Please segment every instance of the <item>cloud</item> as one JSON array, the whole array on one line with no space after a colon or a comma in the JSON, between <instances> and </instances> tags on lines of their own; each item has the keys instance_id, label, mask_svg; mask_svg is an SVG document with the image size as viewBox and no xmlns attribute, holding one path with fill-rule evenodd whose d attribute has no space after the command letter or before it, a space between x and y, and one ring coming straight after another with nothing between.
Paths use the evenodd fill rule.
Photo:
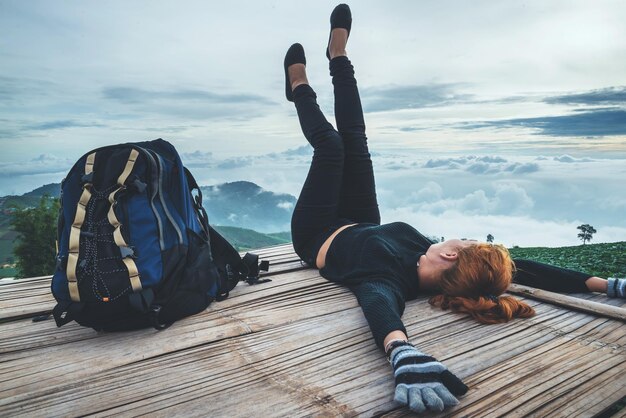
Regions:
<instances>
[{"instance_id":1,"label":"cloud","mask_svg":"<svg viewBox=\"0 0 626 418\"><path fill-rule=\"evenodd\" d=\"M544 98L543 102L551 104L563 104L574 105L578 104L589 105L619 105L626 104L626 87L622 86L610 87L602 89L593 90L586 92L568 94Z\"/></svg>"},{"instance_id":2,"label":"cloud","mask_svg":"<svg viewBox=\"0 0 626 418\"><path fill-rule=\"evenodd\" d=\"M90 123L80 122L73 120L54 120L52 121L44 122L30 125L26 126L26 129L36 131L41 131L50 130L71 128L78 127L104 127L104 125L96 123Z\"/></svg>"},{"instance_id":3,"label":"cloud","mask_svg":"<svg viewBox=\"0 0 626 418\"><path fill-rule=\"evenodd\" d=\"M582 162L589 162L594 161L588 158L575 158L569 155L563 155L559 156L553 157L553 160L565 163Z\"/></svg>"},{"instance_id":4,"label":"cloud","mask_svg":"<svg viewBox=\"0 0 626 418\"><path fill-rule=\"evenodd\" d=\"M436 159L429 160L422 166L425 168L434 168L457 169L463 170L471 173L480 175L495 174L503 172L510 172L514 174L525 174L539 171L539 165L535 163L526 163L514 162L510 163L507 159L499 156L471 156Z\"/></svg>"},{"instance_id":5,"label":"cloud","mask_svg":"<svg viewBox=\"0 0 626 418\"><path fill-rule=\"evenodd\" d=\"M259 95L233 94L227 94L215 93L203 90L185 89L165 91L150 90L128 87L112 87L103 89L103 94L105 98L117 101L123 103L140 103L160 101L185 101L204 102L214 104L241 104L245 103L268 104L275 103Z\"/></svg>"},{"instance_id":6,"label":"cloud","mask_svg":"<svg viewBox=\"0 0 626 418\"><path fill-rule=\"evenodd\" d=\"M443 198L443 189L438 183L433 181L429 181L423 188L416 192L412 193L412 197L415 201L422 202L435 202Z\"/></svg>"},{"instance_id":7,"label":"cloud","mask_svg":"<svg viewBox=\"0 0 626 418\"><path fill-rule=\"evenodd\" d=\"M301 146L297 148L291 149L276 153L271 153L267 154L267 157L274 158L290 157L297 156L305 156L310 157L313 151L311 146L308 144Z\"/></svg>"},{"instance_id":8,"label":"cloud","mask_svg":"<svg viewBox=\"0 0 626 418\"><path fill-rule=\"evenodd\" d=\"M537 129L539 135L556 136L578 136L587 137L617 135L626 135L626 110L606 110L579 112L567 115L512 119L480 122L461 125L463 129L477 129L490 127L501 128L511 128L516 127Z\"/></svg>"},{"instance_id":9,"label":"cloud","mask_svg":"<svg viewBox=\"0 0 626 418\"><path fill-rule=\"evenodd\" d=\"M509 171L515 174L525 174L534 172L539 171L539 165L536 163L520 163L516 162L509 165L504 168L504 171Z\"/></svg>"},{"instance_id":10,"label":"cloud","mask_svg":"<svg viewBox=\"0 0 626 418\"><path fill-rule=\"evenodd\" d=\"M524 188L514 183L500 183L495 186L496 188L495 195L491 202L492 207L491 210L492 213L517 214L527 214L534 206L534 201L528 194Z\"/></svg>"},{"instance_id":11,"label":"cloud","mask_svg":"<svg viewBox=\"0 0 626 418\"><path fill-rule=\"evenodd\" d=\"M451 210L469 214L524 214L533 208L534 202L525 189L514 183L499 183L494 186L495 189L490 196L482 189L475 190L459 198L442 198L444 192L439 185L430 183L411 197L415 198L420 210L434 214L442 214Z\"/></svg>"},{"instance_id":12,"label":"cloud","mask_svg":"<svg viewBox=\"0 0 626 418\"><path fill-rule=\"evenodd\" d=\"M12 176L43 174L56 174L60 172L66 172L71 168L75 161L67 158L58 157L50 154L40 154L40 155L26 162L20 162L0 163L0 171L3 175Z\"/></svg>"},{"instance_id":13,"label":"cloud","mask_svg":"<svg viewBox=\"0 0 626 418\"><path fill-rule=\"evenodd\" d=\"M263 96L251 94L217 93L209 91L196 89L152 90L130 87L109 87L102 90L103 99L127 106L135 112L197 119L216 118L247 119L264 115L268 106L277 106L277 103Z\"/></svg>"},{"instance_id":14,"label":"cloud","mask_svg":"<svg viewBox=\"0 0 626 418\"><path fill-rule=\"evenodd\" d=\"M254 161L256 157L251 157L239 157L227 159L221 162L217 166L217 168L222 169L230 169L243 167L250 166Z\"/></svg>"},{"instance_id":15,"label":"cloud","mask_svg":"<svg viewBox=\"0 0 626 418\"><path fill-rule=\"evenodd\" d=\"M465 165L468 161L468 158L472 160L473 156L469 157L442 158L440 159L429 159L424 165L425 168L437 168L442 167L455 169L460 168L461 165Z\"/></svg>"},{"instance_id":16,"label":"cloud","mask_svg":"<svg viewBox=\"0 0 626 418\"><path fill-rule=\"evenodd\" d=\"M473 96L469 94L462 94L454 91L460 85L456 84L427 84L429 85L405 86L375 87L362 89L363 107L366 112L374 112L431 107L443 106L461 102L469 101Z\"/></svg>"},{"instance_id":17,"label":"cloud","mask_svg":"<svg viewBox=\"0 0 626 418\"><path fill-rule=\"evenodd\" d=\"M23 105L24 100L36 100L45 97L50 97L52 91L57 89L56 85L49 81L35 78L19 77L14 77L0 76L0 104L9 104L13 106L16 104Z\"/></svg>"},{"instance_id":18,"label":"cloud","mask_svg":"<svg viewBox=\"0 0 626 418\"><path fill-rule=\"evenodd\" d=\"M213 152L205 152L198 150L188 153L181 153L180 155L181 159L185 166L192 167L202 166L207 166L213 162Z\"/></svg>"},{"instance_id":19,"label":"cloud","mask_svg":"<svg viewBox=\"0 0 626 418\"><path fill-rule=\"evenodd\" d=\"M522 213L516 214L491 214L467 213L457 210L447 210L439 215L410 207L398 207L382 211L383 222L398 221L407 222L426 235L449 238L464 238L485 241L487 234L493 234L496 243L501 243L509 247L516 245L523 247L534 246L544 246L553 247L575 245L579 245L580 241L576 237L577 232L576 227L582 223L580 220L565 221L561 220L540 220ZM623 241L626 234L626 228L615 226L601 226L595 225L598 233L594 235L594 242L610 242Z\"/></svg>"},{"instance_id":20,"label":"cloud","mask_svg":"<svg viewBox=\"0 0 626 418\"><path fill-rule=\"evenodd\" d=\"M295 204L294 202L288 201L279 201L281 202L277 203L277 207L283 209L287 211L291 211L294 208Z\"/></svg>"}]
</instances>

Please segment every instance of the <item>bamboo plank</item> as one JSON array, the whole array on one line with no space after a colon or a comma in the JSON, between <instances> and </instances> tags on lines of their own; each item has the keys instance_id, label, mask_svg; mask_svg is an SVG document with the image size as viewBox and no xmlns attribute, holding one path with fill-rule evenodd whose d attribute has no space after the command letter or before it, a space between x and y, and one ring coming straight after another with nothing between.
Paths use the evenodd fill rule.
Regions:
<instances>
[{"instance_id":1,"label":"bamboo plank","mask_svg":"<svg viewBox=\"0 0 626 418\"><path fill-rule=\"evenodd\" d=\"M278 323L289 323L308 316L316 316L357 306L354 298L347 290L335 287L327 287L328 298L317 295L316 300L308 300L306 293L300 296L312 304L311 309L301 309L298 303L290 303L291 311L286 315L275 315L275 306L267 305L269 312L223 308L217 309L210 307L207 312L181 321L163 333L159 333L153 330L145 330L123 333L98 334L92 331L81 335L88 337L83 340L69 344L59 341L59 345L45 347L46 355L54 358L44 366L39 368L39 381L50 383L49 379L54 380L56 367L63 367L65 376L73 374L82 375L87 364L99 358L107 358L107 362L99 362L97 372L152 355L157 356L162 354L162 348L179 350L209 341L255 332L267 327L274 326ZM17 386L21 381L21 376L15 376L23 369L30 367L39 350L31 350L31 354L23 358L21 352L10 353L4 357L12 360L10 369L7 363L0 364L0 381L12 379ZM129 352L125 352L123 358L118 358L119 350L114 350L110 353L112 346L133 346L132 341L141 338L149 345L157 341L161 344L146 350L141 347L135 347ZM71 365L64 364L68 355L75 359ZM47 323L45 327L54 327L53 323ZM93 334L97 335L98 341L93 341ZM84 351L89 351L86 355L78 355ZM337 297L344 299L337 304Z\"/></svg>"},{"instance_id":2,"label":"bamboo plank","mask_svg":"<svg viewBox=\"0 0 626 418\"><path fill-rule=\"evenodd\" d=\"M39 315L51 312L56 303L50 291L50 277L44 277L34 281L29 282L27 286L17 286L6 285L0 288L0 320L9 320L31 316ZM298 261L292 257L283 262L270 265L270 272L261 274L261 277L271 277L280 275L289 272L294 272L306 269ZM244 283L240 283L237 289L248 286ZM317 270L307 269L313 272L317 272Z\"/></svg>"},{"instance_id":3,"label":"bamboo plank","mask_svg":"<svg viewBox=\"0 0 626 418\"><path fill-rule=\"evenodd\" d=\"M240 416L405 416L410 412L393 401L393 379L390 367L373 343L370 331L354 296L348 290L323 280L316 270L300 267L297 258L284 253L291 246L280 246L265 253L295 269L276 272L271 283L257 286L239 285L227 301L212 304L206 311L180 321L164 332L145 330L126 333L98 333L72 324L57 330L51 320L33 324L23 318L1 324L0 359L0 415L69 415ZM413 342L442 361L472 387L459 406L444 412L441 416L498 416L503 415L572 416L598 413L623 396L626 359L626 330L622 322L574 311L537 301L527 301L538 311L534 318L496 325L483 326L464 316L432 308L424 297L408 302L403 319ZM597 387L615 388L602 399L582 396ZM37 286L19 291L35 300ZM602 300L599 295L583 295L587 299Z\"/></svg>"},{"instance_id":4,"label":"bamboo plank","mask_svg":"<svg viewBox=\"0 0 626 418\"><path fill-rule=\"evenodd\" d=\"M190 329L210 320L212 312L221 312L225 317L230 314L228 309L242 309L256 312L255 303L267 303L267 300L276 300L282 294L292 293L296 297L299 292L306 293L317 287L327 289L332 292L336 292L340 288L319 277L313 270L289 274L289 280L277 280L260 285L250 286L242 284L233 290L229 299L211 304L206 311L180 321L175 324L176 327L183 326ZM28 319L2 324L3 334L11 336L0 340L0 353L7 353L22 350L76 341L82 339L90 339L99 334L92 330L72 323L60 328L55 327L54 320L50 319L39 323L33 323ZM170 333L173 328L164 331ZM342 289L346 294L348 290Z\"/></svg>"},{"instance_id":5,"label":"bamboo plank","mask_svg":"<svg viewBox=\"0 0 626 418\"><path fill-rule=\"evenodd\" d=\"M365 333L349 334L346 339L342 329L337 330L336 327L350 322L344 317L326 329L325 336L315 341L306 340L312 332L310 324L292 324L292 329L288 330L274 329L266 331L268 335L263 338L251 335L239 337L237 338L250 341L250 346L245 345L237 347L238 353L246 358L248 363L255 364L263 363L254 370L262 370L266 379L269 374L275 379L295 378L292 375L294 369L300 368L297 378L309 384L324 383L326 388L335 388L345 382L343 391L339 390L331 395L335 399L339 396L349 396L355 392L363 396L363 390L374 390L378 393L383 390L379 381L380 379L387 380L390 386L387 396L387 404L393 405L389 398L393 388L393 382L389 376L390 372L389 367L380 354L376 352ZM211 385L210 389L196 382L193 390L188 393L189 387L185 387L183 394L172 394L172 388L166 389L167 396L163 401L162 405L155 406L155 401L159 401L153 396L142 396L148 400L137 409L138 403L125 401L121 409L117 408L108 412L112 414L126 411L135 414L154 413L160 411L165 414L178 413L185 415L200 411L206 414L206 409L194 409L210 398L213 402L216 398L210 393L204 393L213 389L215 380L203 380ZM356 376L349 366L351 362L346 361L346 357L351 357L356 350L360 354L365 349L364 358L358 357L353 361L362 365L363 371L363 376ZM335 331L334 337L340 341L351 341L351 338L357 338L357 342L348 343L344 350L349 356L341 357L341 348L337 349L337 345L331 340L330 346L321 344L329 342L329 330ZM527 373L534 376L543 367L541 363L545 357L544 352L542 354L530 353L529 358L538 364ZM243 392L248 392L254 389L256 394L256 385L246 386L242 393L238 392L228 392L234 398L245 405L249 402L237 396L243 396ZM201 358L195 358L188 360L183 365L188 368L197 368L197 363L204 360ZM288 347L293 347L293 339L300 341L299 346L288 353L286 357L281 358L281 353ZM310 348L309 353L323 353L317 357L302 362L301 358L306 356L306 348ZM278 408L283 411L285 416L302 412L311 413L310 409L285 410ZM511 376L507 374L500 379L501 386L508 389ZM234 409L241 413L237 416L249 416L245 414L254 413L254 410L245 409ZM128 376L134 376L142 371L136 369L137 365L133 365L133 372L123 373ZM226 404L226 411L233 411L229 406L241 408L241 405L233 405L232 401ZM145 385L147 380L138 376L137 385ZM578 351L578 341L567 341L572 346ZM177 400L185 403L172 405L171 400L174 395ZM368 379L369 385L361 382L354 383L356 379ZM364 366L369 363L365 360L371 355L375 355L368 367ZM493 394L494 386L485 385L488 392ZM334 365L328 356L334 356L339 359ZM345 369L337 369L337 364L349 365ZM124 392L136 392L128 389L128 384L124 384ZM196 351L210 349L207 346L197 347ZM309 383L307 379L317 376L318 380ZM150 373L152 366L148 365L144 373ZM228 390L233 387L221 387L220 391ZM334 386L327 382L334 378ZM557 342L554 347L560 347L562 342ZM175 353L180 358L186 356L180 353ZM158 390L158 384L154 384L153 390ZM46 410L51 413L60 412L55 410ZM324 359L324 363L317 361L318 358ZM204 376L207 371L201 371L200 375ZM557 335L556 339L563 339L561 335ZM466 361L476 361L469 357ZM352 412L359 413L363 411L352 410ZM266 385L272 385L272 382L265 382ZM204 359L211 358L208 353ZM276 398L277 394L273 393L272 398ZM359 314L356 310L350 314ZM375 379L376 383L371 383L371 379ZM97 391L92 395L97 398ZM230 382L233 376L228 375ZM162 408L157 411L151 408ZM285 400L281 396L280 403ZM371 367L373 362L377 367ZM107 393L112 389L106 388ZM342 315L349 315L347 311ZM184 375L190 371L186 369ZM105 390L101 386L98 390ZM165 362L162 358L158 361ZM63 402L68 402L63 397ZM550 356L548 360L554 360ZM221 352L225 349L220 347ZM108 381L109 377L103 379ZM360 343L364 347L359 347ZM332 352L328 349L332 347ZM493 398L489 402L493 403ZM275 411L272 407L270 410ZM271 402L279 402L275 400Z\"/></svg>"},{"instance_id":6,"label":"bamboo plank","mask_svg":"<svg viewBox=\"0 0 626 418\"><path fill-rule=\"evenodd\" d=\"M595 416L614 404L626 395L626 382L623 378L624 369L619 367L611 367L603 373L596 376L589 380L586 384L573 387L567 396L555 397L542 408L534 412L532 415L546 417L561 417L565 416L572 417L578 416L583 417ZM598 395L601 395L602 402L597 402ZM596 387L595 391L589 389Z\"/></svg>"},{"instance_id":7,"label":"bamboo plank","mask_svg":"<svg viewBox=\"0 0 626 418\"><path fill-rule=\"evenodd\" d=\"M478 395L483 398L469 405L456 408L455 412L472 416L492 416L513 413L520 416L532 413L542 405L554 398L562 397L567 399L570 404L579 400L571 396L571 389L589 380L594 376L601 375L611 368L623 363L624 358L614 356L609 353L601 357L591 348L582 349L574 341L567 344L559 345L548 352L542 352L540 358L525 355L524 361L518 361L511 365L504 373L499 366L499 372L489 380L484 383L482 389L479 385L475 394L471 394L469 398ZM602 409L612 403L611 399L593 399L594 404ZM494 394L494 388L501 385L504 390L498 390ZM594 387L589 384L588 389Z\"/></svg>"},{"instance_id":8,"label":"bamboo plank","mask_svg":"<svg viewBox=\"0 0 626 418\"><path fill-rule=\"evenodd\" d=\"M232 393L228 391L229 387L214 387L215 370L218 366L205 369L197 367L203 358L207 358L217 365L223 365L228 369L247 374L241 361L254 363L254 356L258 356L258 346L249 351L231 341L223 341L210 345L204 345L192 350L193 354L205 353L205 357L189 359L189 352L182 354L178 352L172 355L180 360L184 359L183 363L177 363L171 359L154 359L125 366L133 371L121 374L119 369L106 373L91 374L101 380L98 383L107 387L95 387L91 384L67 385L68 399L61 394L49 397L46 401L51 402L61 409L50 409L45 405L39 405L36 409L54 415L70 410L85 413L93 412L93 408L97 405L102 390L111 396L111 391L118 391L110 399L101 401L100 408L103 401L109 407L111 399L116 401L120 397L125 398L124 403L128 402L128 396L134 396L137 391L132 389L135 383L139 391L146 387L162 394L164 405L169 404L169 399L172 395L173 388L164 391L160 379L164 376L173 376L177 381L183 381L185 386L181 390L186 390L188 385L196 379L207 382L212 382L210 387L202 387L199 392L193 392L191 397L202 395L206 392L229 393L229 397L237 396L236 392ZM284 339L303 342L308 347L319 338L319 329L311 331L314 327L309 324L292 324L289 330L280 332L275 329L268 330L267 340L274 340L281 334ZM157 362L167 371L153 377L158 381L153 385L146 385L152 378L154 370L151 363ZM18 406L20 411L29 412L33 405L31 399L25 399ZM158 399L152 399L145 403L147 408L159 408ZM343 323L345 329L349 329L349 321L341 320L342 314L337 317L337 323ZM255 371L267 377L267 373L263 367L255 367ZM93 398L87 397L80 392L86 390L93 390ZM279 345L285 350L289 345L289 341L279 341ZM187 402L183 394L173 394L180 401ZM220 359L215 353L231 357L228 361ZM221 383L228 385L234 379L229 377ZM181 375L171 368L182 367ZM280 393L286 388L280 384L277 389ZM67 403L71 399L74 403L69 410ZM254 402L243 402L250 404L249 408L254 409ZM147 373L147 376L138 376L138 373ZM326 330L332 330L332 326L326 326ZM2 402L7 401L3 393ZM221 369L216 376L225 372ZM248 341L255 341L256 339L242 339ZM226 350L226 345L230 346L231 350ZM351 315L359 312L354 309ZM248 393L249 387L244 391ZM243 380L248 379L244 375ZM181 376L186 377L181 380Z\"/></svg>"}]
</instances>

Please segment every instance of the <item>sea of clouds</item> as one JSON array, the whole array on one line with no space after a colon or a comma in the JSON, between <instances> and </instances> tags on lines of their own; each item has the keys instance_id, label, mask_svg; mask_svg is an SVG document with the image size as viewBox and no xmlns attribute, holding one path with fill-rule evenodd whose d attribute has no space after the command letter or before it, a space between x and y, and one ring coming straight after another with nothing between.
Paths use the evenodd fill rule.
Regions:
<instances>
[{"instance_id":1,"label":"sea of clouds","mask_svg":"<svg viewBox=\"0 0 626 418\"><path fill-rule=\"evenodd\" d=\"M427 235L448 238L464 238L484 240L491 233L497 242L510 246L562 246L579 244L576 227L584 222L593 225L598 231L592 242L610 242L626 240L626 194L622 181L626 176L626 160L606 158L577 158L566 154L550 156L475 155L470 154L429 157L419 150L382 150L372 151L379 203L383 222L403 221L411 224ZM181 158L194 174L201 185L210 185L239 180L251 181L270 191L298 195L307 173L312 151L310 146L305 145L282 152L217 159L211 152L197 151L182 153ZM0 168L6 175L0 181L0 194L23 193L46 183L59 182L73 162L68 159L51 155L41 155L26 163L3 164Z\"/></svg>"}]
</instances>

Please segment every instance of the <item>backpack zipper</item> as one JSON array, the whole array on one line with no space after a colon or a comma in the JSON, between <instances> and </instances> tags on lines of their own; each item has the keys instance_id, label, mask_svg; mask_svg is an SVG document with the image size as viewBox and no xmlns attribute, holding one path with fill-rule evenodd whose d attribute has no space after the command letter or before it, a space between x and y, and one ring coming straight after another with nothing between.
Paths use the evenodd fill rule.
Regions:
<instances>
[{"instance_id":1,"label":"backpack zipper","mask_svg":"<svg viewBox=\"0 0 626 418\"><path fill-rule=\"evenodd\" d=\"M163 168L164 164L161 156L154 151L138 147L141 151L145 152L155 168L157 169L157 180L155 180L157 184L158 194L159 200L167 218L176 231L177 232L179 245L184 243L181 230L175 220L166 204L163 194ZM159 226L161 234L160 244L162 249L164 249L163 234L160 215L156 217L159 219ZM152 200L155 196L155 193L153 192ZM151 205L153 205L153 210L154 208L153 202L151 199Z\"/></svg>"},{"instance_id":2,"label":"backpack zipper","mask_svg":"<svg viewBox=\"0 0 626 418\"><path fill-rule=\"evenodd\" d=\"M184 243L182 233L178 225L172 215L164 199L163 194L163 166L164 164L161 156L155 153L159 168L159 196L161 203L170 222L175 229L178 235L180 245Z\"/></svg>"},{"instance_id":3,"label":"backpack zipper","mask_svg":"<svg viewBox=\"0 0 626 418\"><path fill-rule=\"evenodd\" d=\"M159 231L159 241L161 252L165 249L163 226L163 222L160 214L158 210L155 205L154 200L159 190L159 177L160 179L159 167L158 165L149 151L140 147L136 147L144 153L150 162L152 186L151 189L151 195L149 199L150 205L155 216L156 217Z\"/></svg>"}]
</instances>

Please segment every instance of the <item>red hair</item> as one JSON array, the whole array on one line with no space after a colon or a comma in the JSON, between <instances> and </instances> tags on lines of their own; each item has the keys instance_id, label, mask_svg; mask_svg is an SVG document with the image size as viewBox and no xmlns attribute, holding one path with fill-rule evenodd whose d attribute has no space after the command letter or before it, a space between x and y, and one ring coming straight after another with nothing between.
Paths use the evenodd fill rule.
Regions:
<instances>
[{"instance_id":1,"label":"red hair","mask_svg":"<svg viewBox=\"0 0 626 418\"><path fill-rule=\"evenodd\" d=\"M445 310L450 309L455 312L465 312L481 323L491 324L506 322L516 317L527 318L536 314L533 308L511 296L498 296L505 292L512 280L515 267L508 251L504 246L482 243L461 248L457 251L458 257L456 263L450 268L442 272L440 280L440 286L442 294L434 296L429 300L430 305L438 306Z\"/></svg>"}]
</instances>

